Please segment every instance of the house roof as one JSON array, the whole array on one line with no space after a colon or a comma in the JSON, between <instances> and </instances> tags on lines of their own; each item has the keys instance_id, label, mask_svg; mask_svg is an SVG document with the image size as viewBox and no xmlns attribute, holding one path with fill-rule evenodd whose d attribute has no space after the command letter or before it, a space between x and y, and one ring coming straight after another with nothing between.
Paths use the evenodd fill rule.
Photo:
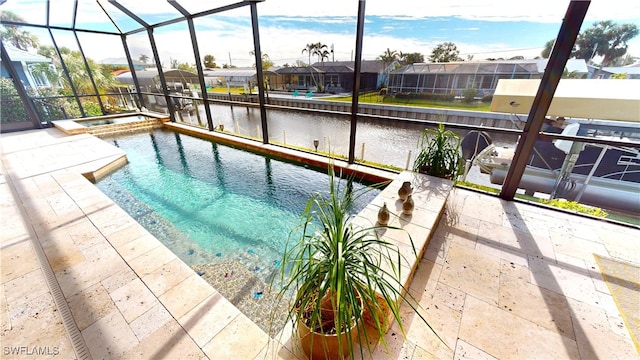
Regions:
<instances>
[{"instance_id":1,"label":"house roof","mask_svg":"<svg viewBox=\"0 0 640 360\"><path fill-rule=\"evenodd\" d=\"M334 62L317 62L312 65L313 66L320 69L326 69L330 67L333 67L337 69L342 69L344 73L345 68L351 69L348 71L352 73L355 66L354 61L336 61ZM380 73L384 72L384 62L380 60L361 60L361 73Z\"/></svg>"},{"instance_id":2,"label":"house roof","mask_svg":"<svg viewBox=\"0 0 640 360\"><path fill-rule=\"evenodd\" d=\"M115 76L119 75L126 72L129 72L129 70L125 69L119 69L121 70L116 70L111 72L111 74L113 74Z\"/></svg>"},{"instance_id":3,"label":"house roof","mask_svg":"<svg viewBox=\"0 0 640 360\"><path fill-rule=\"evenodd\" d=\"M279 74L303 74L316 73L316 74L320 73L324 73L326 71L321 70L321 69L314 66L310 66L312 67L285 67L281 68L276 71Z\"/></svg>"},{"instance_id":4,"label":"house roof","mask_svg":"<svg viewBox=\"0 0 640 360\"><path fill-rule=\"evenodd\" d=\"M432 63L418 63L406 65L392 72L394 73L435 73L482 74L527 73L535 73L540 74L544 72L548 59L532 59L530 60L515 60L493 61L468 61L454 62ZM584 59L569 59L566 65L566 69L570 72L588 73L588 70Z\"/></svg>"},{"instance_id":5,"label":"house roof","mask_svg":"<svg viewBox=\"0 0 640 360\"><path fill-rule=\"evenodd\" d=\"M255 77L257 74L257 70L254 68L224 68L220 69L216 68L214 69L204 69L203 74L207 77ZM263 72L264 75L275 75L277 72L265 70Z\"/></svg>"},{"instance_id":6,"label":"house roof","mask_svg":"<svg viewBox=\"0 0 640 360\"><path fill-rule=\"evenodd\" d=\"M168 83L175 83L179 82L184 84L189 83L197 83L199 80L198 75L187 71L172 69L168 70L163 70L163 72L165 79ZM159 82L158 77L158 71L155 69L150 69L146 70L136 71L136 76L140 85L144 86L153 85ZM131 72L128 71L117 76L118 82L125 84L134 84Z\"/></svg>"},{"instance_id":7,"label":"house roof","mask_svg":"<svg viewBox=\"0 0 640 360\"><path fill-rule=\"evenodd\" d=\"M603 69L601 70L614 74L621 74L636 75L640 75L640 67L603 67Z\"/></svg>"},{"instance_id":8,"label":"house roof","mask_svg":"<svg viewBox=\"0 0 640 360\"><path fill-rule=\"evenodd\" d=\"M126 58L105 58L107 59L103 59L98 62L99 64L118 65L123 65L128 66L128 62ZM134 66L155 66L155 63L145 63L135 59L131 59Z\"/></svg>"},{"instance_id":9,"label":"house roof","mask_svg":"<svg viewBox=\"0 0 640 360\"><path fill-rule=\"evenodd\" d=\"M50 63L52 59L45 57L38 54L30 53L26 51L19 49L8 43L4 42L5 48L9 57L12 61L30 63Z\"/></svg>"},{"instance_id":10,"label":"house roof","mask_svg":"<svg viewBox=\"0 0 640 360\"><path fill-rule=\"evenodd\" d=\"M354 71L353 67L341 64L329 63L325 63L323 67L321 68L323 69L325 73L353 73Z\"/></svg>"},{"instance_id":11,"label":"house roof","mask_svg":"<svg viewBox=\"0 0 640 360\"><path fill-rule=\"evenodd\" d=\"M284 67L275 71L279 74L309 74L311 68L313 73L354 73L354 61L336 61L334 62L317 62L311 65L311 67ZM384 72L384 62L377 60L363 60L361 63L361 73L373 73L378 74Z\"/></svg>"},{"instance_id":12,"label":"house roof","mask_svg":"<svg viewBox=\"0 0 640 360\"><path fill-rule=\"evenodd\" d=\"M579 59L571 58L573 59L568 59L565 68L570 72L587 73L588 71L587 65L584 59ZM519 60L517 61L530 62L535 61L538 66L539 73L543 73L545 69L549 59L534 59L532 60Z\"/></svg>"}]
</instances>

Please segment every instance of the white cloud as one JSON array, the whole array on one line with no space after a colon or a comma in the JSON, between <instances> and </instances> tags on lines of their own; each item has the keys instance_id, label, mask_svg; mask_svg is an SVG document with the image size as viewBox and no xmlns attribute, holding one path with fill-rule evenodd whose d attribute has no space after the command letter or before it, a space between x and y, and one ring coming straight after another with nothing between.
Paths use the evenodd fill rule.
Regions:
<instances>
[{"instance_id":1,"label":"white cloud","mask_svg":"<svg viewBox=\"0 0 640 360\"><path fill-rule=\"evenodd\" d=\"M506 0L452 0L435 2L431 1L401 0L388 1L384 0L370 0L365 2L366 15L411 17L416 19L445 16L457 16L468 19L499 21L528 21L555 22L562 21L570 0L540 0L533 2ZM330 0L323 0L321 4L298 0L267 0L257 5L259 15L266 15L292 17L301 19L319 17L356 17L358 10L358 1ZM618 21L638 19L640 12L640 1L630 0L592 0L587 15L587 21L612 19ZM145 18L152 15L158 15L167 19L179 17L179 12L165 1L159 0L119 0L125 7ZM46 0L9 0L2 6L2 10L10 10L22 16L29 22L45 23ZM51 4L50 10L53 16L70 20L73 8L73 0L57 0ZM237 1L176 0L188 9L203 10L207 8L227 5ZM119 17L123 14L106 0L99 1L114 17ZM80 0L79 10L91 7L92 0ZM231 12L239 16L248 16L248 9L238 9Z\"/></svg>"},{"instance_id":2,"label":"white cloud","mask_svg":"<svg viewBox=\"0 0 640 360\"><path fill-rule=\"evenodd\" d=\"M378 34L372 36L373 31L365 31L363 58L374 59L388 47L408 52L420 52L427 56L435 45L435 40L448 41L445 34L440 39L431 35L431 41L388 36L387 31L401 29L424 19L447 21L443 16L456 16L467 19L498 21L528 21L561 23L570 0L539 0L533 3L509 0L451 0L438 2L409 0L368 0L366 4L366 14L394 20L393 25L380 28ZM260 24L261 47L277 64L294 63L297 59L308 63L308 56L300 51L311 40L335 45L335 60L350 60L355 46L355 19L358 8L358 1L325 0L320 4L302 0L268 0L258 3L258 14L275 16L290 23L295 20L307 23L316 23L319 30L293 29ZM235 66L251 66L254 61L249 52L253 49L248 8L244 7L215 16L195 20L201 55L214 54L218 64L229 63L229 53ZM592 0L586 21L605 20L640 23L640 0ZM175 28L186 29L184 23L180 26L156 30L155 37L163 60L167 65L171 58L183 62L193 62L191 43L185 31L175 31ZM456 42L462 54L474 54L476 59L488 57L535 56L540 53L540 48L523 49L506 44L484 42L480 38L475 42ZM179 16L176 10L163 0L120 0L126 7L146 18L156 15L163 19L171 19ZM45 24L46 0L8 0L0 9L12 11L33 23ZM82 44L87 54L97 60L113 56L114 49L122 53L120 39L114 36L112 40L86 41L81 37ZM79 0L79 23L109 23L93 0ZM51 16L59 23L70 22L73 9L73 0L57 0L51 3ZM221 6L237 2L237 0L176 0L188 9L203 10L211 6ZM145 32L129 38L132 56L137 58L140 53L151 54ZM346 34L331 32L331 24L353 23L353 31ZM124 15L106 0L99 0L115 19L126 19ZM60 46L76 47L72 36L61 35L56 38ZM640 37L629 42L629 54L640 55ZM479 32L477 26L453 30Z\"/></svg>"},{"instance_id":3,"label":"white cloud","mask_svg":"<svg viewBox=\"0 0 640 360\"><path fill-rule=\"evenodd\" d=\"M540 0L533 2L506 0L482 0L474 1L464 0L432 1L398 0L391 1L381 0L370 0L365 2L366 15L409 17L420 18L447 16L457 16L468 19L498 21L526 21L557 22L561 21L570 2L569 0ZM357 16L358 2L354 1L346 2L342 0L323 0L320 6L313 6L311 11L308 1L292 0L268 0L258 5L258 11L260 15L284 15L309 17L332 16ZM587 21L614 19L619 21L637 19L640 13L640 2L632 0L592 0L587 15Z\"/></svg>"},{"instance_id":4,"label":"white cloud","mask_svg":"<svg viewBox=\"0 0 640 360\"><path fill-rule=\"evenodd\" d=\"M331 24L356 24L356 18L343 16L341 17L332 16L330 17L295 17L281 16L279 17L274 17L272 20L276 22L279 21L297 22L306 23Z\"/></svg>"}]
</instances>

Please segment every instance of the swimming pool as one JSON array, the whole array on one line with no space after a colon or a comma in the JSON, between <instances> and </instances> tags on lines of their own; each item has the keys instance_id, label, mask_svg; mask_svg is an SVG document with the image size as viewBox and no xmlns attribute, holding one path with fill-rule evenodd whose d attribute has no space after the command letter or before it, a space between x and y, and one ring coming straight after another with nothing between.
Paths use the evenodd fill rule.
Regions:
<instances>
[{"instance_id":1,"label":"swimming pool","mask_svg":"<svg viewBox=\"0 0 640 360\"><path fill-rule=\"evenodd\" d=\"M167 130L157 129L151 132L121 136L105 140L126 151L129 164L99 182L98 187L189 265L232 262L241 264L264 282L278 268L281 255L290 233L299 223L299 218L309 197L316 192L327 192L329 178L326 172L264 156ZM374 189L363 196L353 212L358 212L379 193L380 189ZM355 182L350 185L354 190L364 188L365 184ZM346 180L341 180L342 186L346 186Z\"/></svg>"}]
</instances>

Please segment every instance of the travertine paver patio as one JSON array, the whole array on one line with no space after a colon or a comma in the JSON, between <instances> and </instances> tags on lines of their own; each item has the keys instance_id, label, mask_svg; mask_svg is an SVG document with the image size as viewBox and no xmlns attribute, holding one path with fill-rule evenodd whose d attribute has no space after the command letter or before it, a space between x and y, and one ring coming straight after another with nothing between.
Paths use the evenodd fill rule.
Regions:
<instances>
[{"instance_id":1,"label":"travertine paver patio","mask_svg":"<svg viewBox=\"0 0 640 360\"><path fill-rule=\"evenodd\" d=\"M279 338L292 352L268 340L268 336L242 314L80 174L122 158L122 152L89 135L66 137L54 129L2 135L2 178L0 184L2 213L1 258L2 262L1 311L3 357L33 358L33 349L51 358L187 358L244 359L263 358L267 352L275 358L293 358L298 352L286 334ZM408 341L402 341L395 326L387 336L392 358L486 358L509 359L536 358L638 358L636 350L593 257L593 253L640 265L640 230L512 202L456 188L449 197L446 212L417 268L410 290L423 308L422 312L446 344L441 342L408 311L404 311ZM54 274L73 317L64 318L55 289L47 287L47 273ZM78 332L66 334L63 322L75 326ZM37 255L42 249L47 261L42 268ZM87 353L74 353L73 345L85 346ZM428 198L415 205L429 209ZM374 358L389 358L380 349Z\"/></svg>"}]
</instances>

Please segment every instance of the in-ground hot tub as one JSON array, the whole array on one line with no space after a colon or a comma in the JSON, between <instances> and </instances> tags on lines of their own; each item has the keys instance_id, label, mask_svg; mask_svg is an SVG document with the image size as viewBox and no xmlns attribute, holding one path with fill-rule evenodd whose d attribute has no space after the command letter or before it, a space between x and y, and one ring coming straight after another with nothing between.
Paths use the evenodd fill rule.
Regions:
<instances>
[{"instance_id":1,"label":"in-ground hot tub","mask_svg":"<svg viewBox=\"0 0 640 360\"><path fill-rule=\"evenodd\" d=\"M153 128L161 127L162 123L169 120L168 115L145 112L138 112L136 113L127 113L103 116L53 121L54 126L67 134L71 135L85 133L93 134L97 136L115 134L113 133L131 132Z\"/></svg>"}]
</instances>

